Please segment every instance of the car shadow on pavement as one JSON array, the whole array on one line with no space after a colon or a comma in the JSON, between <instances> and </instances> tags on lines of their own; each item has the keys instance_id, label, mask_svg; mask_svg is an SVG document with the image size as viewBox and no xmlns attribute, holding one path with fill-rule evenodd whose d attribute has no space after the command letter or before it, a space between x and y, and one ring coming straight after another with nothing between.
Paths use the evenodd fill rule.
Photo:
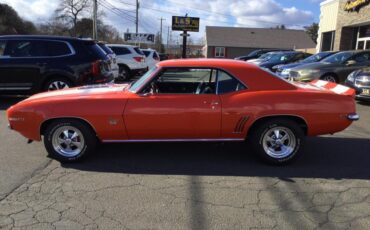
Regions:
<instances>
[{"instance_id":1,"label":"car shadow on pavement","mask_svg":"<svg viewBox=\"0 0 370 230\"><path fill-rule=\"evenodd\" d=\"M11 106L23 100L27 98L24 96L0 96L0 110L6 110Z\"/></svg>"},{"instance_id":2,"label":"car shadow on pavement","mask_svg":"<svg viewBox=\"0 0 370 230\"><path fill-rule=\"evenodd\" d=\"M101 145L96 152L80 163L63 164L62 167L78 169L84 171L107 172L137 174L182 175L200 175L233 176L277 177L283 179L296 178L361 179L370 179L370 139L323 137L307 138L302 157L292 164L282 167L267 165L257 159L252 152L248 150L248 145L241 143L228 143L224 144L208 143L138 143Z\"/></svg>"}]
</instances>

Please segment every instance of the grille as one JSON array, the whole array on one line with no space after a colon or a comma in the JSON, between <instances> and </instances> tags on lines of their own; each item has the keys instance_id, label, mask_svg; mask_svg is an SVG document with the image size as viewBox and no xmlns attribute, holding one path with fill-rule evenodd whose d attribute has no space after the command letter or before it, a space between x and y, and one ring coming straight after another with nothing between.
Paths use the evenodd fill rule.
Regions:
<instances>
[{"instance_id":1,"label":"grille","mask_svg":"<svg viewBox=\"0 0 370 230\"><path fill-rule=\"evenodd\" d=\"M235 133L241 133L244 129L245 124L248 120L249 117L248 116L244 116L240 118L235 127L234 132Z\"/></svg>"}]
</instances>

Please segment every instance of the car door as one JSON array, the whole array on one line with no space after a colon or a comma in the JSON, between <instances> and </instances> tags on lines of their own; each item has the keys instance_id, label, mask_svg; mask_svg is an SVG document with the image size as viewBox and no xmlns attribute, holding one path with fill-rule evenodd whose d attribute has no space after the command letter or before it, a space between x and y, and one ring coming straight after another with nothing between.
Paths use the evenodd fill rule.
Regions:
<instances>
[{"instance_id":1,"label":"car door","mask_svg":"<svg viewBox=\"0 0 370 230\"><path fill-rule=\"evenodd\" d=\"M160 71L151 82L146 85L144 89L139 92L129 99L125 108L124 115L124 120L129 138L133 140L168 139L173 139L187 140L194 139L215 139L220 138L221 120L221 106L219 97L215 92L216 88L215 83L215 73L213 69L193 68L168 68Z\"/></svg>"},{"instance_id":2,"label":"car door","mask_svg":"<svg viewBox=\"0 0 370 230\"><path fill-rule=\"evenodd\" d=\"M45 56L47 56L47 49L40 42L32 40L8 40L2 56L0 59L0 88L4 91L19 91L30 90L33 86L37 84L40 79L40 71L45 65Z\"/></svg>"}]
</instances>

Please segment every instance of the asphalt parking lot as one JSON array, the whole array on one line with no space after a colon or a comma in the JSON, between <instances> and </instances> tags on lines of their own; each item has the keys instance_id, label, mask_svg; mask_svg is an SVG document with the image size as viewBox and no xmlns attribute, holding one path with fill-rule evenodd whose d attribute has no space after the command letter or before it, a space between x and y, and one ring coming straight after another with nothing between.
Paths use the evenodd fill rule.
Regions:
<instances>
[{"instance_id":1,"label":"asphalt parking lot","mask_svg":"<svg viewBox=\"0 0 370 230\"><path fill-rule=\"evenodd\" d=\"M357 108L362 119L343 132L330 136L308 138L303 157L288 167L272 167L259 162L243 144L188 143L154 144L121 144L101 145L96 153L88 158L85 162L76 164L62 164L48 159L42 143L27 144L25 139L16 133L6 128L5 109L21 99L0 96L0 229L213 229L368 229L370 222L370 104L358 103Z\"/></svg>"}]
</instances>

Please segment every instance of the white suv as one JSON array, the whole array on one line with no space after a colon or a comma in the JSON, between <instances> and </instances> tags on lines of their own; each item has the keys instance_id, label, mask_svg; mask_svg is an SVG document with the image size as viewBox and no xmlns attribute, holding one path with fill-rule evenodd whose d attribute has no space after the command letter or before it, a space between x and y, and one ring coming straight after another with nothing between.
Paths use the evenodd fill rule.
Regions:
<instances>
[{"instance_id":1,"label":"white suv","mask_svg":"<svg viewBox=\"0 0 370 230\"><path fill-rule=\"evenodd\" d=\"M113 51L116 55L117 61L119 68L120 77L124 79L124 80L128 80L133 77L137 75L141 75L145 73L148 69L148 66L145 61L145 56L144 54L138 47L130 45L114 44L107 44L108 47L113 50Z\"/></svg>"},{"instance_id":2,"label":"white suv","mask_svg":"<svg viewBox=\"0 0 370 230\"><path fill-rule=\"evenodd\" d=\"M157 63L160 61L159 55L156 50L152 49L141 49L145 55L146 57L146 62L148 66L149 69L153 68L156 64Z\"/></svg>"}]
</instances>

